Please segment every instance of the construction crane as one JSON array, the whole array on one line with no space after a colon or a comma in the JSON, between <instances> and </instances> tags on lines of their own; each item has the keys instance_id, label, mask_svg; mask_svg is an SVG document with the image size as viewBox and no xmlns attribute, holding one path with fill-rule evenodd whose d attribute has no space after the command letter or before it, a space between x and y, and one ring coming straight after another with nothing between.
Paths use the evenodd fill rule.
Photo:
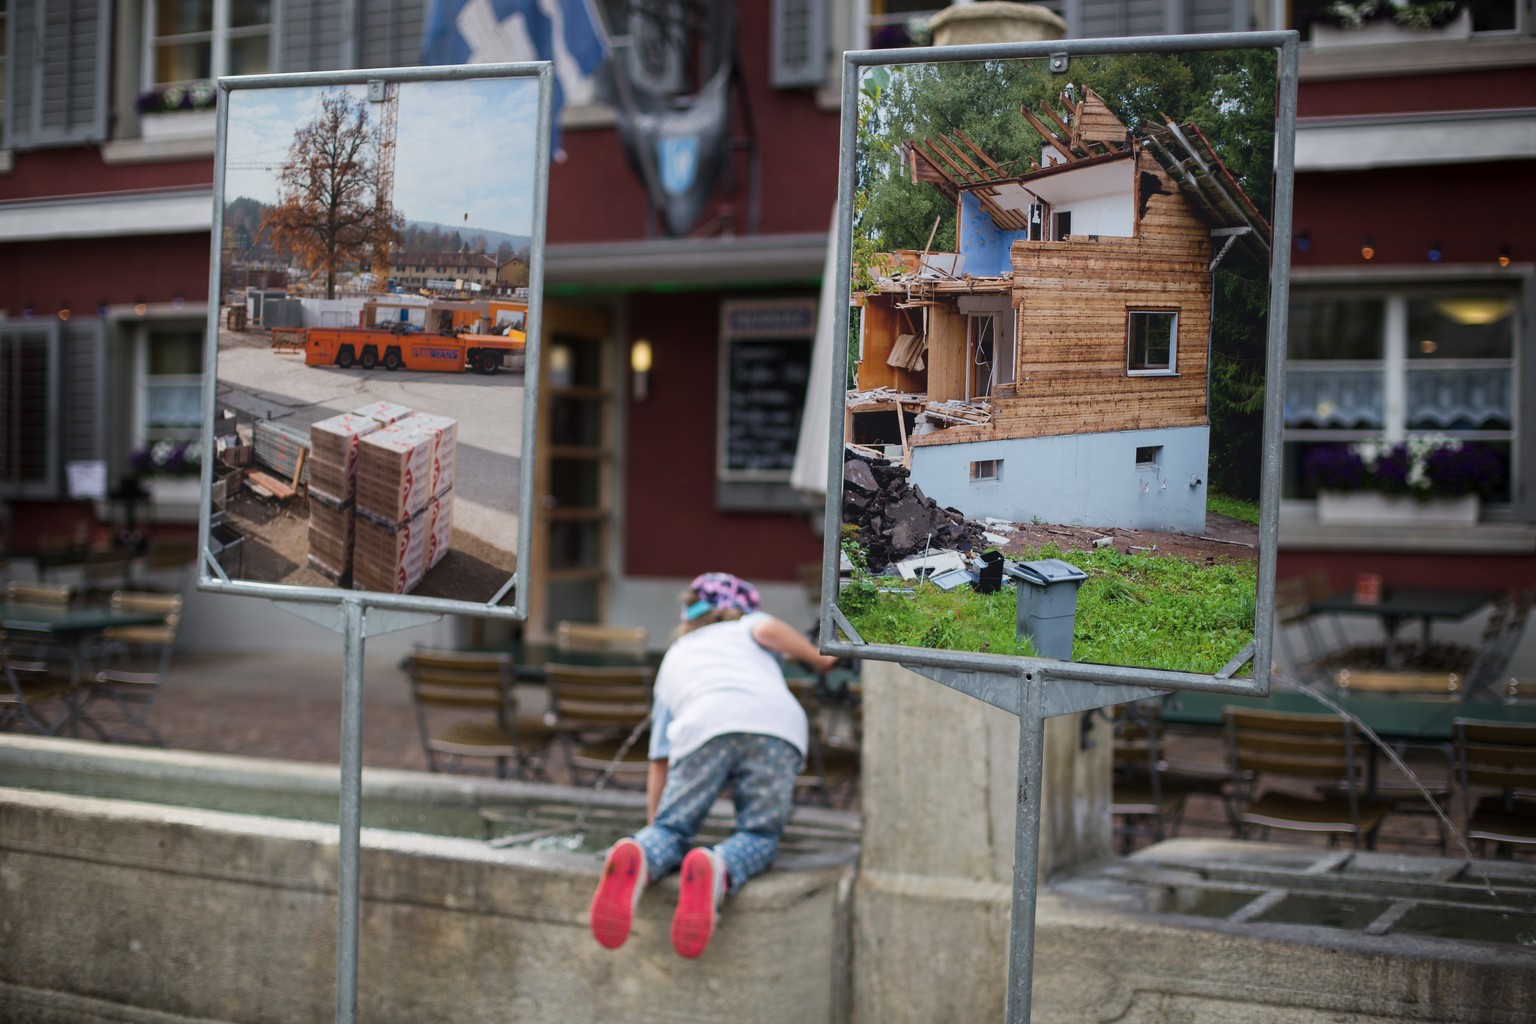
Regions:
<instances>
[{"instance_id":1,"label":"construction crane","mask_svg":"<svg viewBox=\"0 0 1536 1024\"><path fill-rule=\"evenodd\" d=\"M387 286L387 272L391 267L393 235L393 185L395 165L398 116L398 82L373 80L368 83L370 101L381 103L377 139L377 175L375 221L380 228L374 245L373 266L377 275L380 268L385 269L384 280Z\"/></svg>"}]
</instances>

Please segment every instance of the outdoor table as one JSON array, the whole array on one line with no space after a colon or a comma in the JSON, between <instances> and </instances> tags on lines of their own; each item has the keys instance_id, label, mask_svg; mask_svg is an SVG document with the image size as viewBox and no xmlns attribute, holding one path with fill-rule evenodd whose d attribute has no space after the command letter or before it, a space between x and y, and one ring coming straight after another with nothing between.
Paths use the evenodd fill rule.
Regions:
<instances>
[{"instance_id":1,"label":"outdoor table","mask_svg":"<svg viewBox=\"0 0 1536 1024\"><path fill-rule=\"evenodd\" d=\"M1405 622L1415 619L1421 620L1422 640L1425 647L1429 645L1432 620L1461 620L1475 613L1492 602L1498 594L1491 591L1430 588L1392 588L1384 589L1378 601L1371 603L1357 601L1353 591L1337 593L1308 603L1309 611L1348 614L1371 615L1380 618L1385 634L1384 661L1387 668L1397 667L1396 634Z\"/></svg>"},{"instance_id":2,"label":"outdoor table","mask_svg":"<svg viewBox=\"0 0 1536 1024\"><path fill-rule=\"evenodd\" d=\"M70 665L69 727L71 735L78 735L75 699L81 680L82 651L86 643L113 627L156 625L164 621L162 615L145 612L120 612L105 608L41 605L4 602L0 604L0 628L8 638L55 648L63 652Z\"/></svg>"},{"instance_id":3,"label":"outdoor table","mask_svg":"<svg viewBox=\"0 0 1536 1024\"><path fill-rule=\"evenodd\" d=\"M1536 722L1536 704L1430 699L1373 695L1343 695L1323 694L1384 740L1417 743L1449 743L1452 738L1452 723L1457 717L1515 723ZM1275 690L1267 699L1204 692L1184 691L1166 698L1162 718L1167 725L1218 728L1223 725L1223 707L1230 706L1295 713L1335 714L1331 708L1307 694L1292 690Z\"/></svg>"}]
</instances>

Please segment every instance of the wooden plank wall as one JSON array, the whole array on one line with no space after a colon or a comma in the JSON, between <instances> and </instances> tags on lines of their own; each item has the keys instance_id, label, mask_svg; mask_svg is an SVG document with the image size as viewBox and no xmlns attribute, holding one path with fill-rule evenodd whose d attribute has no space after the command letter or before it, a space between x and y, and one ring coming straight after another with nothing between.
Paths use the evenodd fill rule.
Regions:
<instances>
[{"instance_id":1,"label":"wooden plank wall","mask_svg":"<svg viewBox=\"0 0 1536 1024\"><path fill-rule=\"evenodd\" d=\"M993 422L983 429L950 429L921 438L925 444L1199 425L1207 423L1207 359L1210 322L1209 228L1192 213L1167 176L1161 176L1161 191L1147 196L1147 209L1136 238L1077 239L1052 243L1017 243L1013 248L1014 300L1018 310L1016 383L993 389ZM1179 309L1176 377L1131 377L1126 374L1126 312L1132 308ZM1142 169L1158 174L1154 162L1143 156Z\"/></svg>"},{"instance_id":2,"label":"wooden plank wall","mask_svg":"<svg viewBox=\"0 0 1536 1024\"><path fill-rule=\"evenodd\" d=\"M895 294L869 296L863 309L864 324L863 351L857 374L857 386L860 391L888 387L901 391L922 393L927 387L927 373L916 373L886 364L899 334L909 332L908 323L921 332L922 322L919 310L900 311L894 307L899 296Z\"/></svg>"},{"instance_id":3,"label":"wooden plank wall","mask_svg":"<svg viewBox=\"0 0 1536 1024\"><path fill-rule=\"evenodd\" d=\"M966 318L952 305L948 303L929 307L929 331L927 359L928 394L931 401L947 401L965 398L966 378L968 355L966 347Z\"/></svg>"}]
</instances>

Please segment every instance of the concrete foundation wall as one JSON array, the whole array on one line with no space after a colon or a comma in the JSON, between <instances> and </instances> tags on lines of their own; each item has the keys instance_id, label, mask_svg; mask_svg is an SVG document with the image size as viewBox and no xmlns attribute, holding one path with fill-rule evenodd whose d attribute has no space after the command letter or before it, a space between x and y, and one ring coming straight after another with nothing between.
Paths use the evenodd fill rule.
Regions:
<instances>
[{"instance_id":1,"label":"concrete foundation wall","mask_svg":"<svg viewBox=\"0 0 1536 1024\"><path fill-rule=\"evenodd\" d=\"M857 890L854 942L854 1020L862 1024L919 1024L1003 1020L1005 1010L1017 808L1018 718L892 664L864 663L863 841ZM1047 721L1042 816L1041 877L1109 854L1109 740L1107 727L1097 726L1097 741L1085 751L1079 745L1081 716L1071 715Z\"/></svg>"},{"instance_id":2,"label":"concrete foundation wall","mask_svg":"<svg viewBox=\"0 0 1536 1024\"><path fill-rule=\"evenodd\" d=\"M972 519L988 517L1010 520L1171 531L1194 535L1204 533L1210 432L1206 426L1079 435L918 446L912 452L911 481L941 505L960 508ZM970 480L970 463L998 459L1003 463L999 479ZM1137 466L1137 448L1161 446L1160 464L1150 467Z\"/></svg>"},{"instance_id":3,"label":"concrete foundation wall","mask_svg":"<svg viewBox=\"0 0 1536 1024\"><path fill-rule=\"evenodd\" d=\"M337 831L333 825L0 788L0 1020L97 1024L200 1022L287 1024L335 1019ZM608 952L591 939L586 914L601 862L594 856L493 848L481 841L364 829L361 873L359 1019L371 1024L641 1021L833 1022L846 1020L847 940L853 867L849 857L805 858L756 878L729 902L708 953L695 962L673 953L668 936L677 890L675 875L653 886L641 900L634 931L624 948Z\"/></svg>"}]
</instances>

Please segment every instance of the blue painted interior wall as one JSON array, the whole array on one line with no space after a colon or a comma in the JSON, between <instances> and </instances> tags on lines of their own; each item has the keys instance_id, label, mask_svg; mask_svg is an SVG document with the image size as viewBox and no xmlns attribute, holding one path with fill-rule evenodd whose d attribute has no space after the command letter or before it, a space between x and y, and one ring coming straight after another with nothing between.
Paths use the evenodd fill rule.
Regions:
<instances>
[{"instance_id":1,"label":"blue painted interior wall","mask_svg":"<svg viewBox=\"0 0 1536 1024\"><path fill-rule=\"evenodd\" d=\"M968 192L961 192L960 252L964 254L964 271L974 276L1001 276L1010 272L1009 252L1013 241L1029 238L1026 231L1005 231L998 228L989 214L983 210L975 196Z\"/></svg>"}]
</instances>

